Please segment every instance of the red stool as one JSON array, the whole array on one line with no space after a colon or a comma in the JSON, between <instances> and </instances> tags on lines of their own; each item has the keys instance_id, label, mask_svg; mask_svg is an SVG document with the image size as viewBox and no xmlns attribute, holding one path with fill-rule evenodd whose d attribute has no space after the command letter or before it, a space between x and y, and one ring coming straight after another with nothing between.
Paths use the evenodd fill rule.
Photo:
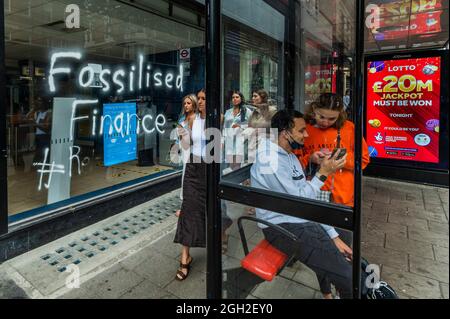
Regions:
<instances>
[{"instance_id":1,"label":"red stool","mask_svg":"<svg viewBox=\"0 0 450 319\"><path fill-rule=\"evenodd\" d=\"M288 256L271 245L268 241L264 239L241 261L241 265L243 268L267 281L272 281L274 277L278 274L285 264L288 258Z\"/></svg>"},{"instance_id":2,"label":"red stool","mask_svg":"<svg viewBox=\"0 0 450 319\"><path fill-rule=\"evenodd\" d=\"M285 236L294 241L298 239L291 233L285 229L277 225L265 221L255 217L247 216L243 216L238 219L238 226L243 247L246 256L241 261L241 267L267 281L272 281L274 277L280 273L287 263L288 264L295 256L290 257L271 245L268 241L264 239L250 252L249 251L244 231L242 225L242 220L248 220L264 224L281 232Z\"/></svg>"}]
</instances>

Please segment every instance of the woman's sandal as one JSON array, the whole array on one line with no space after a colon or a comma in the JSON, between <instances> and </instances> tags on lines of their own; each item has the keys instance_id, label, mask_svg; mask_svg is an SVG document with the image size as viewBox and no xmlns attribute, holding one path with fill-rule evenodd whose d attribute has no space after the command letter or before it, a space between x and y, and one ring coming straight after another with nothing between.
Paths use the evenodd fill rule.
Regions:
<instances>
[{"instance_id":1,"label":"woman's sandal","mask_svg":"<svg viewBox=\"0 0 450 319\"><path fill-rule=\"evenodd\" d=\"M176 280L181 281L183 281L188 277L190 269L191 264L192 264L193 259L190 255L190 261L186 264L184 264L180 262L180 268L181 269L177 270L176 276ZM182 269L186 269L187 270L186 274L184 273L183 273Z\"/></svg>"}]
</instances>

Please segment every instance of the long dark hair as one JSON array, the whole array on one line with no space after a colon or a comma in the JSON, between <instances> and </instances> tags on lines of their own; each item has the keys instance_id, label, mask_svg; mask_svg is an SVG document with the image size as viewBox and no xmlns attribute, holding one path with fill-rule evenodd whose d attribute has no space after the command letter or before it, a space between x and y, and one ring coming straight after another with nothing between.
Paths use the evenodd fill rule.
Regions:
<instances>
[{"instance_id":1,"label":"long dark hair","mask_svg":"<svg viewBox=\"0 0 450 319\"><path fill-rule=\"evenodd\" d=\"M265 90L261 89L257 90L253 92L257 94L261 97L261 104L265 104L268 103L268 97L269 97L267 92Z\"/></svg>"},{"instance_id":2,"label":"long dark hair","mask_svg":"<svg viewBox=\"0 0 450 319\"><path fill-rule=\"evenodd\" d=\"M345 111L344 104L341 96L331 93L326 93L320 95L318 99L310 104L305 115L305 121L312 125L316 124L315 118L314 109L323 109L335 111L339 111L339 116L334 125L333 126L334 128L339 129L343 127L347 119L347 115Z\"/></svg>"},{"instance_id":3,"label":"long dark hair","mask_svg":"<svg viewBox=\"0 0 450 319\"><path fill-rule=\"evenodd\" d=\"M245 99L243 95L240 91L236 90L234 92L233 90L232 97L234 94L238 94L240 96L241 102L239 105L239 109L241 116L241 122L245 122L246 118L246 114ZM234 105L233 106L234 108Z\"/></svg>"}]
</instances>

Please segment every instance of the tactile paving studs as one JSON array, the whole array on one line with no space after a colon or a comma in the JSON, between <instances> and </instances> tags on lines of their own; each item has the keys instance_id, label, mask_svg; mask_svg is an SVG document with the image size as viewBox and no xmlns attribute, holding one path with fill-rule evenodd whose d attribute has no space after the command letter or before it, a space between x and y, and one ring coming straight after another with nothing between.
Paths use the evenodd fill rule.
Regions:
<instances>
[{"instance_id":1,"label":"tactile paving studs","mask_svg":"<svg viewBox=\"0 0 450 319\"><path fill-rule=\"evenodd\" d=\"M85 254L86 257L91 258L95 256L95 253L93 252L89 252Z\"/></svg>"},{"instance_id":2,"label":"tactile paving studs","mask_svg":"<svg viewBox=\"0 0 450 319\"><path fill-rule=\"evenodd\" d=\"M51 257L51 255L49 254L45 254L47 255L41 256L41 259L45 261L46 261L50 259Z\"/></svg>"},{"instance_id":3,"label":"tactile paving studs","mask_svg":"<svg viewBox=\"0 0 450 319\"><path fill-rule=\"evenodd\" d=\"M57 260L51 260L50 262L49 260L49 265L54 266L58 265L59 263L59 261Z\"/></svg>"},{"instance_id":4,"label":"tactile paving studs","mask_svg":"<svg viewBox=\"0 0 450 319\"><path fill-rule=\"evenodd\" d=\"M62 272L65 272L67 269L67 267L64 266L60 268L59 267L58 272L64 273Z\"/></svg>"},{"instance_id":5,"label":"tactile paving studs","mask_svg":"<svg viewBox=\"0 0 450 319\"><path fill-rule=\"evenodd\" d=\"M149 203L153 207L148 207L138 212L134 212L132 216L124 216L124 220L118 221L111 225L106 226L89 234L85 234L79 239L73 240L68 244L40 257L42 261L51 266L56 270L62 273L67 270L67 263L71 264L78 265L88 259L90 259L114 246L118 245L123 242L156 224L161 223L168 218L182 205L178 195L173 194L168 196L164 196Z\"/></svg>"}]
</instances>

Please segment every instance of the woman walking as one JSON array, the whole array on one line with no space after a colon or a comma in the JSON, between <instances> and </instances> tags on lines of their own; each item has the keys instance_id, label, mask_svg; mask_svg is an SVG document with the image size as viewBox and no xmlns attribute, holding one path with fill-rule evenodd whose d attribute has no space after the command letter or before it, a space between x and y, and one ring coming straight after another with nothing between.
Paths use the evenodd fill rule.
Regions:
<instances>
[{"instance_id":1,"label":"woman walking","mask_svg":"<svg viewBox=\"0 0 450 319\"><path fill-rule=\"evenodd\" d=\"M197 93L198 107L198 112L191 122L191 135L187 134L183 135L180 143L183 149L190 154L186 167L183 184L183 194L189 194L189 196L183 196L183 199L174 242L182 245L182 251L181 255L180 266L176 274L176 279L183 282L188 276L193 259L190 255L190 247L206 247L206 165L204 160L206 145L205 129L206 107L206 94L204 89Z\"/></svg>"},{"instance_id":2,"label":"woman walking","mask_svg":"<svg viewBox=\"0 0 450 319\"><path fill-rule=\"evenodd\" d=\"M189 132L192 128L191 126L197 114L198 108L198 102L196 94L189 94L183 98L182 108L182 112L177 123L177 139L176 143L180 152L182 164L183 164L182 179L181 190L180 195L180 199L183 200L183 184L186 166L186 163L189 159L189 153L184 151L184 150L180 145L180 141L184 135L189 134ZM180 214L180 210L177 210L176 215L178 218Z\"/></svg>"}]
</instances>

